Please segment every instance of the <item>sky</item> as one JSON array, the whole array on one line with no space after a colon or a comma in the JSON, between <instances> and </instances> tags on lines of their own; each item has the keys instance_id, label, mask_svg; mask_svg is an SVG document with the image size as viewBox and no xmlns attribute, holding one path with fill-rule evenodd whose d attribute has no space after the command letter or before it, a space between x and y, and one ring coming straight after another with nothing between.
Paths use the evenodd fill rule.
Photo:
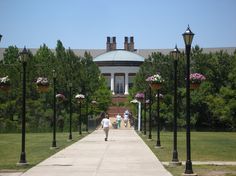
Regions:
<instances>
[{"instance_id":1,"label":"sky","mask_svg":"<svg viewBox=\"0 0 236 176\"><path fill-rule=\"evenodd\" d=\"M0 43L0 48L8 47L12 45L21 48L25 46L28 48L38 48L45 43L48 47L52 49L56 47L57 40L61 40L65 48L80 49L106 49L106 36L116 36L117 48L123 49L124 37L134 36L135 49L173 49L176 43L180 49L184 47L184 42L182 36L188 25L195 34L192 45L198 45L203 48L228 47L236 47L236 0L0 0L0 33L3 37Z\"/></svg>"}]
</instances>

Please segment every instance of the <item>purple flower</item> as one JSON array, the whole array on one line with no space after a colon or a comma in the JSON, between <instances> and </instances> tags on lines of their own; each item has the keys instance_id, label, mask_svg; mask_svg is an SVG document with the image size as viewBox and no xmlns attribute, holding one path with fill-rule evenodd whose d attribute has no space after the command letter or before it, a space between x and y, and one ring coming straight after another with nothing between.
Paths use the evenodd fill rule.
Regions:
<instances>
[{"instance_id":1,"label":"purple flower","mask_svg":"<svg viewBox=\"0 0 236 176\"><path fill-rule=\"evenodd\" d=\"M190 74L190 82L193 83L200 83L205 80L206 80L206 77L203 75L199 73L194 73Z\"/></svg>"},{"instance_id":2,"label":"purple flower","mask_svg":"<svg viewBox=\"0 0 236 176\"><path fill-rule=\"evenodd\" d=\"M144 93L140 93L142 92L138 93L135 95L136 100L137 99L144 99L145 98Z\"/></svg>"}]
</instances>

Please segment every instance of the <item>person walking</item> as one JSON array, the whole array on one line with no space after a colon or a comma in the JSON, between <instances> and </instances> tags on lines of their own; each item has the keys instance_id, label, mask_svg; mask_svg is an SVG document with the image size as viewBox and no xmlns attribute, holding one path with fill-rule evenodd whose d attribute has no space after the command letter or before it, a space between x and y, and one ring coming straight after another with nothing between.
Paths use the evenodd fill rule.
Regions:
<instances>
[{"instance_id":1,"label":"person walking","mask_svg":"<svg viewBox=\"0 0 236 176\"><path fill-rule=\"evenodd\" d=\"M118 130L121 126L121 120L122 118L120 114L118 113L116 117L117 126Z\"/></svg>"},{"instance_id":2,"label":"person walking","mask_svg":"<svg viewBox=\"0 0 236 176\"><path fill-rule=\"evenodd\" d=\"M104 130L105 134L105 141L109 140L108 139L109 128L111 124L110 119L109 121L109 116L105 114L105 113L104 111L101 115L102 119L103 118L101 122L103 130Z\"/></svg>"},{"instance_id":3,"label":"person walking","mask_svg":"<svg viewBox=\"0 0 236 176\"><path fill-rule=\"evenodd\" d=\"M124 121L125 127L128 127L129 115L128 113L124 113Z\"/></svg>"}]
</instances>

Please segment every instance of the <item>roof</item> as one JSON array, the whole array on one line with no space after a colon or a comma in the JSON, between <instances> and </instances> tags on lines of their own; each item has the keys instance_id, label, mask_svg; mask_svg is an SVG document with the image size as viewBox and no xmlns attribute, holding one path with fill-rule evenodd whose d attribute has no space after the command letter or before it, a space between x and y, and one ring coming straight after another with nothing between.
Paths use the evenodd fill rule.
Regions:
<instances>
[{"instance_id":1,"label":"roof","mask_svg":"<svg viewBox=\"0 0 236 176\"><path fill-rule=\"evenodd\" d=\"M113 51L107 52L98 56L94 58L94 62L98 62L113 61L121 61L138 62L144 62L145 58L139 55L132 52L127 51L123 50L115 50Z\"/></svg>"},{"instance_id":2,"label":"roof","mask_svg":"<svg viewBox=\"0 0 236 176\"><path fill-rule=\"evenodd\" d=\"M138 49L133 53L135 53L144 58L148 58L148 56L152 54L154 52L159 52L165 55L170 54L168 53L174 49ZM84 56L85 51L89 52L92 56L94 58L95 58L107 52L106 51L105 49L72 49L74 53L78 56ZM228 53L229 54L233 54L236 49L236 47L222 47L220 48L201 48L203 49L203 53L206 53L224 51ZM0 60L4 59L3 58L3 55L5 48L0 48ZM29 48L32 53L34 54L37 52L38 48ZM184 51L184 49L179 48L180 51ZM53 53L54 51L55 53L55 49L51 49ZM19 52L20 51L24 48L19 48ZM121 50L115 50L118 51L123 51Z\"/></svg>"}]
</instances>

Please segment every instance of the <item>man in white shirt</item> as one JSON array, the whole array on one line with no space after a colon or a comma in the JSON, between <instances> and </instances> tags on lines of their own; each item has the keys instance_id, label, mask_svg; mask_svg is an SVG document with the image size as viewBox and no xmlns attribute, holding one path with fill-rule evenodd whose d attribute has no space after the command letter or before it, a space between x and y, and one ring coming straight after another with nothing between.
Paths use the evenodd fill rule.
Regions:
<instances>
[{"instance_id":1,"label":"man in white shirt","mask_svg":"<svg viewBox=\"0 0 236 176\"><path fill-rule=\"evenodd\" d=\"M108 139L109 125L110 127L111 123L107 114L106 116L105 114L106 113L102 114L103 118L101 122L103 129L105 133L105 141L109 140Z\"/></svg>"}]
</instances>

